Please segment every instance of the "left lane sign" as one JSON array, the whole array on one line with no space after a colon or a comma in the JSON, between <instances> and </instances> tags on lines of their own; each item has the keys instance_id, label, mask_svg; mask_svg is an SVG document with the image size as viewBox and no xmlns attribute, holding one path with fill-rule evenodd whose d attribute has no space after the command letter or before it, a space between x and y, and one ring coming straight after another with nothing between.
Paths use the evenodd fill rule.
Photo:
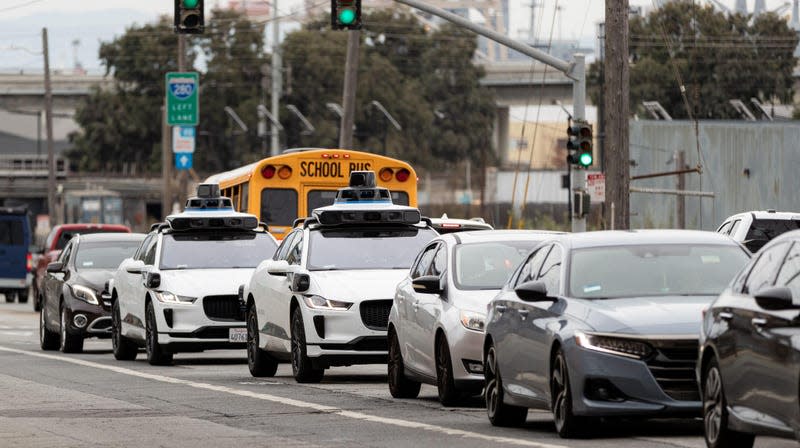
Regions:
<instances>
[{"instance_id":1,"label":"left lane sign","mask_svg":"<svg viewBox=\"0 0 800 448\"><path fill-rule=\"evenodd\" d=\"M166 74L166 96L167 124L171 126L185 125L192 126L197 126L199 119L199 74L196 72L170 72Z\"/></svg>"}]
</instances>

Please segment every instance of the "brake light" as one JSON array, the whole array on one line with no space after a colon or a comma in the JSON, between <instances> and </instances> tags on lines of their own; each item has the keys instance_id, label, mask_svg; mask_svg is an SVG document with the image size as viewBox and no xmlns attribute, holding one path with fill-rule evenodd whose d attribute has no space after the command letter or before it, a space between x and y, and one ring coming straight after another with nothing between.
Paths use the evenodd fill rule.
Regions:
<instances>
[{"instance_id":1,"label":"brake light","mask_svg":"<svg viewBox=\"0 0 800 448\"><path fill-rule=\"evenodd\" d=\"M403 168L399 170L394 174L396 178L399 182L403 182L407 181L410 176L410 171L407 169Z\"/></svg>"},{"instance_id":2,"label":"brake light","mask_svg":"<svg viewBox=\"0 0 800 448\"><path fill-rule=\"evenodd\" d=\"M391 168L384 168L379 172L379 176L382 182L387 182L391 181L393 176L394 172Z\"/></svg>"},{"instance_id":3,"label":"brake light","mask_svg":"<svg viewBox=\"0 0 800 448\"><path fill-rule=\"evenodd\" d=\"M461 228L461 225L456 223L442 223L441 226L443 228L447 228L454 229Z\"/></svg>"},{"instance_id":4,"label":"brake light","mask_svg":"<svg viewBox=\"0 0 800 448\"><path fill-rule=\"evenodd\" d=\"M26 260L26 264L27 272L31 272L33 270L32 255L33 254L29 253L28 252Z\"/></svg>"},{"instance_id":5,"label":"brake light","mask_svg":"<svg viewBox=\"0 0 800 448\"><path fill-rule=\"evenodd\" d=\"M278 176L282 179L287 179L291 176L292 172L292 171L291 167L287 166L282 166L278 171Z\"/></svg>"},{"instance_id":6,"label":"brake light","mask_svg":"<svg viewBox=\"0 0 800 448\"><path fill-rule=\"evenodd\" d=\"M261 172L262 176L266 179L270 179L274 177L276 173L276 169L273 165L268 165L263 168Z\"/></svg>"}]
</instances>

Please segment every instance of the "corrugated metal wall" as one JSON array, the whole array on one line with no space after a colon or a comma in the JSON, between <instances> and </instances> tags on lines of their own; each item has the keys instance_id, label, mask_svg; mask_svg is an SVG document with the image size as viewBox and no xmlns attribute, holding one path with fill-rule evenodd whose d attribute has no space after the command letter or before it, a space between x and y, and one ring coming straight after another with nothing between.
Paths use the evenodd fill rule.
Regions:
<instances>
[{"instance_id":1,"label":"corrugated metal wall","mask_svg":"<svg viewBox=\"0 0 800 448\"><path fill-rule=\"evenodd\" d=\"M686 189L712 191L717 195L713 198L686 197L686 228L713 230L728 216L743 211L773 208L783 211L800 211L800 122L700 121L699 126L699 139L703 162L703 174L686 174ZM635 175L676 170L675 153L684 150L686 163L691 166L697 166L700 159L696 145L694 123L687 121L630 121L631 175ZM676 197L658 194L631 193L631 228L664 228L676 226ZM634 187L676 188L677 176L631 181Z\"/></svg>"}]
</instances>

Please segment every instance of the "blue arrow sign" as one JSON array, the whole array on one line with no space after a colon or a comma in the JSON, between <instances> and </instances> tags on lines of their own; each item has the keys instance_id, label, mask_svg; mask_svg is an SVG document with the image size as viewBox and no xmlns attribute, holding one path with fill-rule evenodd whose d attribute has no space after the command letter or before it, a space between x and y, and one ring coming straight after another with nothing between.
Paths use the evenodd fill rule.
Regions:
<instances>
[{"instance_id":1,"label":"blue arrow sign","mask_svg":"<svg viewBox=\"0 0 800 448\"><path fill-rule=\"evenodd\" d=\"M193 162L193 153L183 152L174 152L175 158L175 166L177 170L187 170L192 168Z\"/></svg>"}]
</instances>

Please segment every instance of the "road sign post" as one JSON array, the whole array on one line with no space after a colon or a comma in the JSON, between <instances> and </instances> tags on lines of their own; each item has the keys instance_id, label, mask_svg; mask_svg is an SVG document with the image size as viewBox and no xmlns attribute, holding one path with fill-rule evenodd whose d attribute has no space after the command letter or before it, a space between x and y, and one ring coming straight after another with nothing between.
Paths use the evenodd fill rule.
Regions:
<instances>
[{"instance_id":1,"label":"road sign post","mask_svg":"<svg viewBox=\"0 0 800 448\"><path fill-rule=\"evenodd\" d=\"M166 76L167 124L171 126L194 126L198 125L199 117L199 74L196 72L168 72Z\"/></svg>"}]
</instances>

